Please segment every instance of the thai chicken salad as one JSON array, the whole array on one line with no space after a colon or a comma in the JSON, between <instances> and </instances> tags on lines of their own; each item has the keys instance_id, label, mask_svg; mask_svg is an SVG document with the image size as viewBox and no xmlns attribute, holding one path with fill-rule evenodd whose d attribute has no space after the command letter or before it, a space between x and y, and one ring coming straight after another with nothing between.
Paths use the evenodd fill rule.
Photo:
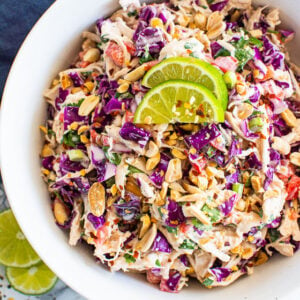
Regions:
<instances>
[{"instance_id":1,"label":"thai chicken salad","mask_svg":"<svg viewBox=\"0 0 300 300\"><path fill-rule=\"evenodd\" d=\"M299 223L300 151L300 68L291 61L285 45L294 38L294 31L282 28L278 8L256 7L248 0L172 0L162 3L142 4L137 0L120 0L121 8L108 17L97 20L93 30L83 32L81 48L68 69L61 71L44 94L47 104L47 120L40 128L46 138L41 153L42 175L48 187L55 220L58 226L69 232L69 243L73 246L83 241L93 248L94 257L112 271L145 273L148 281L159 286L160 290L175 293L187 286L190 278L195 278L205 287L227 286L243 275L252 273L255 266L262 265L276 252L290 257L298 250L300 238Z\"/></svg>"}]
</instances>

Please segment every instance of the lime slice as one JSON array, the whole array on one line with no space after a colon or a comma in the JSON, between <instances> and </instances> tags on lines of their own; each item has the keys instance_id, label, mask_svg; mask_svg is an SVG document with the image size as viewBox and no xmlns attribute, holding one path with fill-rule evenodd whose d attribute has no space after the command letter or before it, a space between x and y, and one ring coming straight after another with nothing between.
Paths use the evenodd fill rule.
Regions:
<instances>
[{"instance_id":1,"label":"lime slice","mask_svg":"<svg viewBox=\"0 0 300 300\"><path fill-rule=\"evenodd\" d=\"M6 267L6 276L9 282L14 289L18 291L27 295L38 295L43 294L47 292L52 289L55 284L57 280L56 276L43 262L39 262L39 263L30 267L26 268L22 268Z\"/></svg>"},{"instance_id":2,"label":"lime slice","mask_svg":"<svg viewBox=\"0 0 300 300\"><path fill-rule=\"evenodd\" d=\"M32 248L26 239L21 230L11 210L7 210L0 213L0 263L7 266L14 267L27 267L37 263L41 260L36 253Z\"/></svg>"},{"instance_id":3,"label":"lime slice","mask_svg":"<svg viewBox=\"0 0 300 300\"><path fill-rule=\"evenodd\" d=\"M148 91L139 105L135 113L134 120L135 123L151 123L155 124L172 123L178 122L183 123L221 122L224 122L224 112L220 103L214 96L211 91L199 84L187 81L179 80L170 80L160 84Z\"/></svg>"},{"instance_id":4,"label":"lime slice","mask_svg":"<svg viewBox=\"0 0 300 300\"><path fill-rule=\"evenodd\" d=\"M142 85L147 87L152 88L165 81L170 80L180 79L190 81L195 83L199 83L211 90L216 97L222 104L223 109L226 110L228 101L228 91L221 72L216 68L208 63L199 59L191 57L173 57L164 60L158 64L153 67L147 72L142 81Z\"/></svg>"}]
</instances>

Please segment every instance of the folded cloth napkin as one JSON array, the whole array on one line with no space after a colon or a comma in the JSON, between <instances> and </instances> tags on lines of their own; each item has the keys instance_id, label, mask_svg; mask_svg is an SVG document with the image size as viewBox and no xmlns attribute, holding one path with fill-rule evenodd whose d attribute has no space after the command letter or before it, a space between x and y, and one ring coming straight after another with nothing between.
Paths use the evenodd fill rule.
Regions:
<instances>
[{"instance_id":1,"label":"folded cloth napkin","mask_svg":"<svg viewBox=\"0 0 300 300\"><path fill-rule=\"evenodd\" d=\"M43 13L54 1L50 0L0 0L0 72L0 100L2 97L3 89L10 67L17 52L21 44L32 27Z\"/></svg>"}]
</instances>

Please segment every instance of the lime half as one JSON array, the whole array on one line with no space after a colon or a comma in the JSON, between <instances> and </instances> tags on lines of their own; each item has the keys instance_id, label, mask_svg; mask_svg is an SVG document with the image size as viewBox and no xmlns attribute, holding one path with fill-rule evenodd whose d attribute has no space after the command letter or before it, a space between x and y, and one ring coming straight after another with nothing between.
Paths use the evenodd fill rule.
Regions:
<instances>
[{"instance_id":1,"label":"lime half","mask_svg":"<svg viewBox=\"0 0 300 300\"><path fill-rule=\"evenodd\" d=\"M146 74L143 79L142 84L147 87L152 88L165 81L179 79L189 81L200 84L208 88L216 97L222 104L223 109L226 110L228 101L228 91L225 83L223 79L222 74L218 69L206 62L196 58L190 57L173 57L164 60L150 69Z\"/></svg>"},{"instance_id":2,"label":"lime half","mask_svg":"<svg viewBox=\"0 0 300 300\"><path fill-rule=\"evenodd\" d=\"M146 94L136 110L134 118L134 123L151 123L155 124L172 123L178 122L183 123L221 122L224 122L224 112L220 103L214 96L211 91L199 84L187 81L179 80L171 80L162 83L153 88Z\"/></svg>"},{"instance_id":3,"label":"lime half","mask_svg":"<svg viewBox=\"0 0 300 300\"><path fill-rule=\"evenodd\" d=\"M6 267L6 276L9 282L15 290L28 295L38 295L43 294L47 292L52 289L55 284L57 280L56 276L43 262L39 262L39 263L30 267L26 268L22 268Z\"/></svg>"},{"instance_id":4,"label":"lime half","mask_svg":"<svg viewBox=\"0 0 300 300\"><path fill-rule=\"evenodd\" d=\"M21 230L11 210L7 210L0 213L0 263L7 266L14 267L27 267L37 263L41 260L36 253L32 248L26 239Z\"/></svg>"}]
</instances>

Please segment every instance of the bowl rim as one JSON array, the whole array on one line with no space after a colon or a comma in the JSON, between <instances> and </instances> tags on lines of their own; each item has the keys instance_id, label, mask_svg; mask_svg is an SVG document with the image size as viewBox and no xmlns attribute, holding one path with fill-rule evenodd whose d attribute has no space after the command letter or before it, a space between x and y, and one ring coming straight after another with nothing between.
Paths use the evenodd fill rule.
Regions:
<instances>
[{"instance_id":1,"label":"bowl rim","mask_svg":"<svg viewBox=\"0 0 300 300\"><path fill-rule=\"evenodd\" d=\"M37 241L31 236L28 226L22 226L24 224L25 224L17 211L19 210L17 203L9 200L11 196L11 186L9 187L8 181L11 181L10 175L7 167L4 167L2 154L4 151L4 147L2 131L4 130L4 124L3 111L6 111L6 106L8 106L8 86L10 85L11 81L15 75L16 66L22 54L23 50L31 40L32 35L38 30L39 25L42 20L60 5L63 1L54 1L47 10L41 15L27 35L20 47L14 59L8 74L5 84L3 92L0 114L0 165L2 173L3 183L4 188L7 194L10 206L14 213L25 235L30 243L33 247L35 249L40 247L36 245ZM63 272L58 271L57 266L49 264L49 267L53 269L60 279L79 294L85 297L89 294L84 292L84 289L77 286L73 280L69 280ZM41 251L37 251L41 258L43 260L47 263L49 260L45 252ZM169 295L163 294L162 293L161 298L169 299ZM294 287L293 292L299 292L300 288ZM215 296L218 297L217 295L222 295L219 293L214 293ZM158 295L154 291L152 296ZM289 295L288 291L284 295ZM172 299L176 298L175 294ZM206 297L206 294L201 295ZM50 70L49 72L49 78L50 76Z\"/></svg>"}]
</instances>

